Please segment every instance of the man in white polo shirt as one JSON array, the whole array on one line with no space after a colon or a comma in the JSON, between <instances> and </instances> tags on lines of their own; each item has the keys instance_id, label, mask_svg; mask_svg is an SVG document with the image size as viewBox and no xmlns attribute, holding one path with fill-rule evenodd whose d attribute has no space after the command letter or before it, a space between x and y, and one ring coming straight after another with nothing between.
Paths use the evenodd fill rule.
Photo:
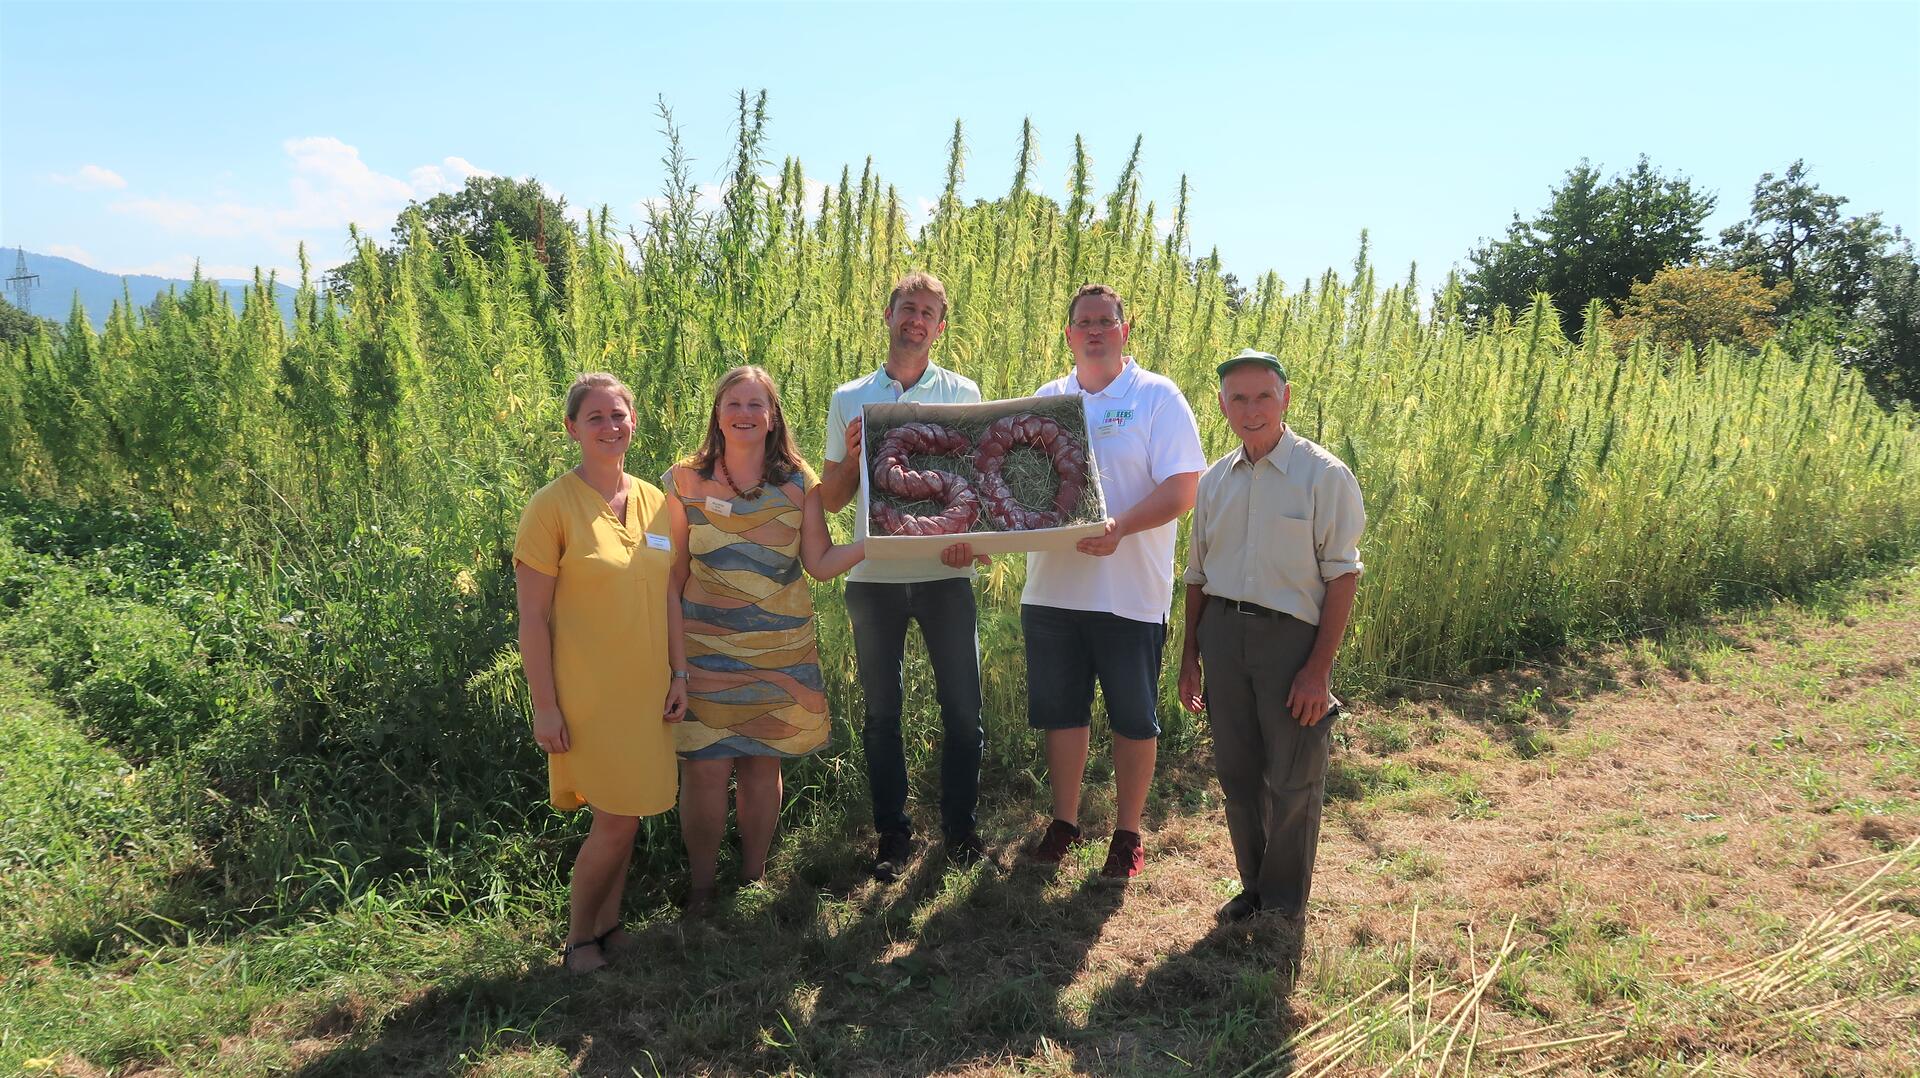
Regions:
<instances>
[{"instance_id":1,"label":"man in white polo shirt","mask_svg":"<svg viewBox=\"0 0 1920 1078\"><path fill-rule=\"evenodd\" d=\"M866 560L850 572L845 594L865 704L864 744L877 838L874 875L885 882L900 878L913 854L912 822L907 812L908 782L901 730L904 655L909 621L919 621L933 670L943 729L941 756L941 815L947 859L955 864L971 864L985 855L975 818L983 740L972 557L957 543L938 560ZM860 487L862 406L871 402L976 403L981 397L976 383L931 362L930 349L944 330L948 302L943 284L931 274L916 272L903 277L893 289L883 318L888 332L888 355L882 369L838 387L832 396L828 418L826 462L820 485L823 507L831 513L853 501ZM856 538L867 536L864 514L856 523Z\"/></svg>"},{"instance_id":2,"label":"man in white polo shirt","mask_svg":"<svg viewBox=\"0 0 1920 1078\"><path fill-rule=\"evenodd\" d=\"M1143 369L1124 350L1129 333L1121 298L1107 285L1089 284L1078 290L1068 308L1066 337L1075 362L1073 373L1039 388L1038 395L1083 394L1086 420L1109 515L1106 534L1080 541L1076 550L1030 553L1022 602L1030 725L1045 731L1054 820L1026 854L1041 863L1057 863L1079 838L1078 816L1082 781L1090 747L1089 724L1095 682L1099 682L1113 731L1117 810L1115 828L1101 876L1124 881L1142 869L1141 817L1153 773L1159 728L1155 708L1171 598L1177 518L1191 507L1205 459L1192 409L1172 380Z\"/></svg>"},{"instance_id":3,"label":"man in white polo shirt","mask_svg":"<svg viewBox=\"0 0 1920 1078\"><path fill-rule=\"evenodd\" d=\"M1352 609L1362 565L1357 545L1366 520L1361 492L1352 472L1339 458L1285 426L1291 388L1276 356L1248 349L1218 365L1220 407L1242 445L1213 464L1199 482L1186 574L1186 625L1178 687L1183 707L1207 711L1242 891L1219 910L1220 920L1233 923L1265 912L1300 923L1309 897L1329 754L1329 732L1338 709L1329 688L1334 660Z\"/></svg>"}]
</instances>

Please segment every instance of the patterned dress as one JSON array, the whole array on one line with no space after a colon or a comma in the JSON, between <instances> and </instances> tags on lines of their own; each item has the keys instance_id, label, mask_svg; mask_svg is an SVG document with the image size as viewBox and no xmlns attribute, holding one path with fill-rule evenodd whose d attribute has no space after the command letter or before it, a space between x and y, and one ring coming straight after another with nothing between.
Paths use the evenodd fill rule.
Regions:
<instances>
[{"instance_id":1,"label":"patterned dress","mask_svg":"<svg viewBox=\"0 0 1920 1078\"><path fill-rule=\"evenodd\" d=\"M683 631L690 670L687 719L674 728L676 748L682 757L693 759L738 756L798 757L820 751L827 745L830 724L819 666L810 590L800 560L802 500L815 480L804 472L783 487L766 486L751 498L732 498L725 513L709 506L707 497L689 495L698 479L689 469L673 469L663 483L683 503L689 526L690 573L682 595Z\"/></svg>"}]
</instances>

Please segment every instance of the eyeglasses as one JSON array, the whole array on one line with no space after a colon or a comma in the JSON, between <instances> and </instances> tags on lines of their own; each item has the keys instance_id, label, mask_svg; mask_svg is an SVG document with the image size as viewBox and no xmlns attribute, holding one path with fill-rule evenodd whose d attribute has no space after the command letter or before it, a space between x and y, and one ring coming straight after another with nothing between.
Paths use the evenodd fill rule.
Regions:
<instances>
[{"instance_id":1,"label":"eyeglasses","mask_svg":"<svg viewBox=\"0 0 1920 1078\"><path fill-rule=\"evenodd\" d=\"M1110 330L1118 327L1123 322L1119 319L1113 318L1083 318L1070 323L1072 327L1082 332L1087 332L1095 329Z\"/></svg>"}]
</instances>

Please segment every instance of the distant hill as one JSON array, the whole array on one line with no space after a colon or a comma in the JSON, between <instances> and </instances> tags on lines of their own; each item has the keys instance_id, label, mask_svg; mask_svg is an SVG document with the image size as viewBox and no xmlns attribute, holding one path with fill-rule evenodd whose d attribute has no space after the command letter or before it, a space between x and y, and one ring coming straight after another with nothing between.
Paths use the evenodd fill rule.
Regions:
<instances>
[{"instance_id":1,"label":"distant hill","mask_svg":"<svg viewBox=\"0 0 1920 1078\"><path fill-rule=\"evenodd\" d=\"M184 292L191 284L190 280L143 275L119 275L97 270L72 260L52 255L25 252L29 271L41 277L32 297L32 314L64 323L69 315L74 297L77 293L95 330L102 329L114 303L129 295L137 306L150 305L156 296L173 288ZM296 288L276 281L275 297L284 319L291 322ZM242 307L244 291L251 286L251 281L218 281L236 312ZM0 276L11 275L16 261L15 248L0 249Z\"/></svg>"}]
</instances>

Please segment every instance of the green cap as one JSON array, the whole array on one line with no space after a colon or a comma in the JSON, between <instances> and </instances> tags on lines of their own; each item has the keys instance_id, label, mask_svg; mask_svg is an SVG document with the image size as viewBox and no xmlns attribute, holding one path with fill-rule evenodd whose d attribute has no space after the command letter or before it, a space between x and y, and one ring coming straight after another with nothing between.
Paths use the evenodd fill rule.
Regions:
<instances>
[{"instance_id":1,"label":"green cap","mask_svg":"<svg viewBox=\"0 0 1920 1078\"><path fill-rule=\"evenodd\" d=\"M1250 348L1244 348L1237 354L1217 366L1217 375L1222 378L1232 369L1243 364L1251 363L1266 367L1277 373L1283 383L1287 382L1287 373L1278 358L1271 354Z\"/></svg>"}]
</instances>

